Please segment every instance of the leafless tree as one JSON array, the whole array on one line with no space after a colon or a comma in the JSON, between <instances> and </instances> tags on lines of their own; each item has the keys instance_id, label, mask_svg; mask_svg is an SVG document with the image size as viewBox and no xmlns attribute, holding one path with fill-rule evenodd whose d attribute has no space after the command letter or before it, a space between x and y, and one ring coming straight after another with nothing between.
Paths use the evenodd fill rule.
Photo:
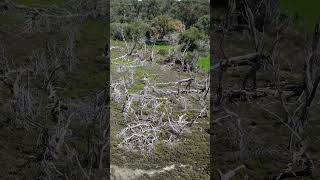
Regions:
<instances>
[{"instance_id":1,"label":"leafless tree","mask_svg":"<svg viewBox=\"0 0 320 180\"><path fill-rule=\"evenodd\" d=\"M220 26L214 26L214 28L220 28L216 32L221 33L215 35L214 57L219 61L213 65L212 70L216 75L215 83L214 87L216 92L214 96L215 103L214 110L216 114L214 121L216 134L215 139L221 138L227 140L226 146L233 149L236 145L238 146L239 158L232 157L233 161L239 161L242 163L251 158L256 156L253 150L254 146L259 146L263 143L260 138L249 132L256 126L256 122L251 122L253 127L251 125L243 126L246 119L240 116L246 116L236 112L235 110L240 109L240 104L245 104L250 106L255 106L279 121L289 131L288 144L287 149L280 150L276 147L269 148L261 147L263 150L262 154L273 154L277 152L276 158L286 167L279 173L272 178L277 179L281 179L298 176L310 176L315 167L313 158L309 149L311 143L310 138L307 132L310 130L310 113L313 109L314 100L317 99L317 92L319 81L318 77L319 45L319 19L310 45L305 46L306 51L300 53L304 54L304 71L300 74L304 77L300 85L291 84L287 80L283 78L283 58L280 56L282 52L282 41L287 34L291 25L292 19L288 18L279 19L280 12L275 1L260 1L255 5L246 2L244 11L240 12L241 16L246 20L247 29L249 33L248 39L253 42L252 45L254 52L249 54L233 57L228 57L224 48L223 43L225 37L233 32L228 25L228 21L232 21L232 8L231 6ZM235 71L245 71L249 68L241 85L234 83L228 82L228 73ZM263 83L258 84L257 73L264 71L271 72L272 76L271 83L267 85ZM281 108L281 114L270 108L270 104L275 104ZM266 40L271 38L264 31L272 32L273 42L270 46ZM247 88L249 79L253 79L252 88ZM230 159L230 154L225 152L223 158ZM263 18L262 29L258 27L261 20L258 18ZM220 172L220 180L226 177ZM224 127L225 131L220 130L216 127ZM292 102L292 98L297 98L297 102ZM236 171L230 171L233 177ZM222 138L220 133L223 133L226 137ZM232 154L238 152L232 150ZM263 10L263 12L257 10Z\"/></svg>"}]
</instances>

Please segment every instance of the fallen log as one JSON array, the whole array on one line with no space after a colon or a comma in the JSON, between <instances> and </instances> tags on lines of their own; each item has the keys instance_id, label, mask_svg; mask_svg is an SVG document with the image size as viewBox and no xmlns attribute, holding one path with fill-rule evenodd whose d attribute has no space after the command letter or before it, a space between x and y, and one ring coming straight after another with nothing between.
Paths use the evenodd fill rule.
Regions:
<instances>
[{"instance_id":1,"label":"fallen log","mask_svg":"<svg viewBox=\"0 0 320 180\"><path fill-rule=\"evenodd\" d=\"M186 82L188 83L194 80L193 78L185 78L187 79L182 79L175 82L171 82L161 83L155 83L155 85L175 85L180 84Z\"/></svg>"},{"instance_id":2,"label":"fallen log","mask_svg":"<svg viewBox=\"0 0 320 180\"><path fill-rule=\"evenodd\" d=\"M251 66L251 64L256 62L259 59L264 59L265 57L265 56L258 53L252 53L250 54L229 58L228 67L237 66ZM221 66L225 66L227 62L227 60L225 60L217 64L213 65L212 69L214 70L220 68Z\"/></svg>"},{"instance_id":3,"label":"fallen log","mask_svg":"<svg viewBox=\"0 0 320 180\"><path fill-rule=\"evenodd\" d=\"M238 100L242 101L246 101L251 99L255 99L268 96L267 92L259 91L254 92L245 90L231 90L229 91L225 91L226 96L229 100L230 101L238 101Z\"/></svg>"},{"instance_id":4,"label":"fallen log","mask_svg":"<svg viewBox=\"0 0 320 180\"><path fill-rule=\"evenodd\" d=\"M251 99L262 98L262 97L271 96L275 97L279 95L279 94L278 90L271 87L265 87L263 88L258 88L254 91L242 90L229 90L224 92L225 96L231 101L237 100L244 101ZM288 100L293 97L296 96L300 96L304 89L304 86L302 85L288 85L283 87L282 88L282 93L287 99Z\"/></svg>"}]
</instances>

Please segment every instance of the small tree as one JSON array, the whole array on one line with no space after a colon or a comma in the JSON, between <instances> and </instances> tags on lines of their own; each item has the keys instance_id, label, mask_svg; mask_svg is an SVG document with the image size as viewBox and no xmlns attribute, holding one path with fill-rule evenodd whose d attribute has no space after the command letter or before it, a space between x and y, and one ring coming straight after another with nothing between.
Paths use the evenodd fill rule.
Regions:
<instances>
[{"instance_id":1,"label":"small tree","mask_svg":"<svg viewBox=\"0 0 320 180\"><path fill-rule=\"evenodd\" d=\"M110 28L111 26L111 33L110 33L113 39L119 40L123 40L123 35L126 36L129 34L128 29L128 23L111 23Z\"/></svg>"},{"instance_id":2,"label":"small tree","mask_svg":"<svg viewBox=\"0 0 320 180\"><path fill-rule=\"evenodd\" d=\"M136 41L142 38L145 38L146 33L149 29L149 25L146 23L142 21L138 20L131 23L112 23L111 26L111 34L114 39L123 40L123 38L125 38L131 40Z\"/></svg>"},{"instance_id":3,"label":"small tree","mask_svg":"<svg viewBox=\"0 0 320 180\"><path fill-rule=\"evenodd\" d=\"M161 15L154 18L151 23L152 30L155 35L156 35L156 39L162 39L166 34L172 30L169 24L170 21L172 20L171 17L163 15Z\"/></svg>"},{"instance_id":4,"label":"small tree","mask_svg":"<svg viewBox=\"0 0 320 180\"><path fill-rule=\"evenodd\" d=\"M130 33L129 35L129 39L132 39L133 41L137 41L142 38L145 38L146 33L149 29L149 25L146 23L140 20L136 21L135 21L129 24L129 29Z\"/></svg>"},{"instance_id":5,"label":"small tree","mask_svg":"<svg viewBox=\"0 0 320 180\"><path fill-rule=\"evenodd\" d=\"M180 35L180 41L181 45L183 42L185 45L183 49L186 49L191 51L197 48L197 42L202 39L204 38L204 34L197 28L196 27L192 27L188 29Z\"/></svg>"}]
</instances>

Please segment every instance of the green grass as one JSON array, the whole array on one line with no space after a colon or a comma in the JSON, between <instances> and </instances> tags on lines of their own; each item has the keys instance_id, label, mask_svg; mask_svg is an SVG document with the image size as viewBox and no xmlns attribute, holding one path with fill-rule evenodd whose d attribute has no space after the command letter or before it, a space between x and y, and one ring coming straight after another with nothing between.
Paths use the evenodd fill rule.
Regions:
<instances>
[{"instance_id":1,"label":"green grass","mask_svg":"<svg viewBox=\"0 0 320 180\"><path fill-rule=\"evenodd\" d=\"M160 45L156 45L153 47L157 50L168 50L172 48L172 46L171 45L161 44Z\"/></svg>"},{"instance_id":2,"label":"green grass","mask_svg":"<svg viewBox=\"0 0 320 180\"><path fill-rule=\"evenodd\" d=\"M136 83L131 87L129 88L128 92L131 93L139 92L139 91L143 90L145 85L141 83Z\"/></svg>"},{"instance_id":3,"label":"green grass","mask_svg":"<svg viewBox=\"0 0 320 180\"><path fill-rule=\"evenodd\" d=\"M113 63L117 64L126 65L131 65L135 63L136 61L132 59L125 60L121 59L122 60L117 60Z\"/></svg>"},{"instance_id":4,"label":"green grass","mask_svg":"<svg viewBox=\"0 0 320 180\"><path fill-rule=\"evenodd\" d=\"M289 14L293 14L297 13L299 16L303 17L302 21L308 26L308 29L313 30L317 17L319 17L320 15L320 11L319 9L320 5L320 1L318 0L303 0L305 1L299 0L281 0L281 7L285 12L286 10Z\"/></svg>"},{"instance_id":5,"label":"green grass","mask_svg":"<svg viewBox=\"0 0 320 180\"><path fill-rule=\"evenodd\" d=\"M210 60L209 56L205 56L207 57L200 57L200 58L197 63L200 67L202 69L206 72L208 72L210 67Z\"/></svg>"}]
</instances>

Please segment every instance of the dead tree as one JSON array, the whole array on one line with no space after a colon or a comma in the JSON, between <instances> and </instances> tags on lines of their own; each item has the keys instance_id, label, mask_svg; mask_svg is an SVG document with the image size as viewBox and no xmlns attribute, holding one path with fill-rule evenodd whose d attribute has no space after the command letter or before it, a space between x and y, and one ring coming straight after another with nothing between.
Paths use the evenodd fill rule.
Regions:
<instances>
[{"instance_id":1,"label":"dead tree","mask_svg":"<svg viewBox=\"0 0 320 180\"><path fill-rule=\"evenodd\" d=\"M282 107L286 115L285 116L284 120L282 120L283 124L289 129L291 133L290 138L288 145L288 150L294 154L291 164L289 164L287 169L273 179L282 179L295 176L308 176L312 175L312 170L314 166L313 161L310 156L308 150L308 141L306 137L305 132L308 128L309 112L311 108L314 99L320 82L319 68L319 64L314 63L319 61L319 55L317 58L317 54L319 51L319 44L320 38L319 34L320 24L320 18L316 24L315 32L313 37L313 41L308 55L305 61L304 78L304 85L302 86L303 92L301 95L303 99L295 105L298 106L291 112L286 102L279 84L279 77L274 77L277 85L277 89L279 93L279 99ZM275 75L278 76L278 71L276 67L275 71Z\"/></svg>"},{"instance_id":2,"label":"dead tree","mask_svg":"<svg viewBox=\"0 0 320 180\"><path fill-rule=\"evenodd\" d=\"M259 54L261 54L263 43L262 38L263 40L263 33L265 32L262 32L262 35L259 36L259 33L256 28L256 20L252 11L248 4L245 7L246 19L248 23L248 28L254 41L255 52ZM251 77L253 81L253 88L251 89L255 90L256 88L256 74L257 72L260 68L262 62L261 61L262 56L256 56L251 62L251 67L248 73L247 73L243 82L243 87L241 87L245 90L246 88L247 80Z\"/></svg>"}]
</instances>

